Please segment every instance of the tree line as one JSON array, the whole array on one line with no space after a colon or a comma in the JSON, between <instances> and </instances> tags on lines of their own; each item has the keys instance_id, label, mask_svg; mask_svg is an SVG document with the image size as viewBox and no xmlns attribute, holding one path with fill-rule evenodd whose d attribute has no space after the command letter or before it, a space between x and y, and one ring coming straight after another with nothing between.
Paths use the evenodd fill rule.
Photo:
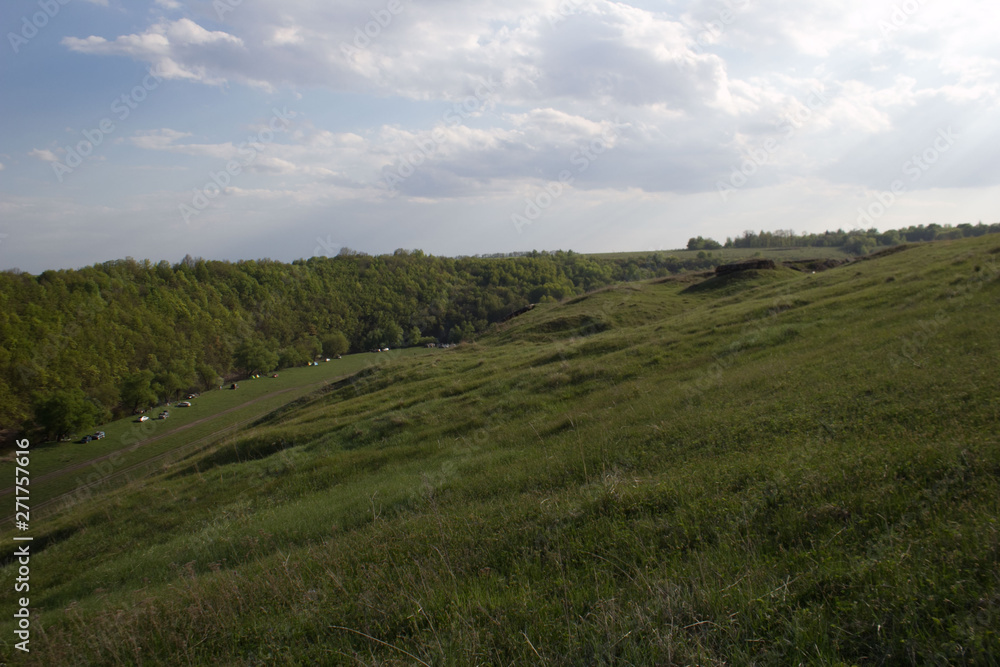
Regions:
<instances>
[{"instance_id":1,"label":"tree line","mask_svg":"<svg viewBox=\"0 0 1000 667\"><path fill-rule=\"evenodd\" d=\"M96 423L240 377L305 364L316 358L377 348L460 342L474 337L528 304L560 300L614 283L713 268L721 260L703 252L687 259L659 252L601 259L568 251L514 253L503 256L447 258L401 249L390 255L372 256L345 249L335 258L318 257L286 263L264 259L233 262L187 257L177 264L127 258L73 270L46 271L34 276L15 269L0 273L0 432L41 428L51 437L84 431ZM778 244L849 246L859 233L835 232L800 236L783 232L748 232L738 239L727 239L726 247L774 247ZM933 225L883 233L871 230L862 234L879 245L1000 231L1000 225L949 228ZM700 248L717 248L717 243L699 237Z\"/></svg>"},{"instance_id":2,"label":"tree line","mask_svg":"<svg viewBox=\"0 0 1000 667\"><path fill-rule=\"evenodd\" d=\"M530 303L558 300L620 281L640 279L670 270L650 259L599 260L571 252L529 252L502 258L429 256L420 251L399 250L388 256L371 256L344 249L339 256L283 263L266 259L232 262L188 257L176 264L128 259L102 263L77 270L51 270L34 276L14 269L0 275L0 431L41 427L49 437L85 431L95 423L246 375L305 364L316 358L379 348L459 342L468 339Z\"/></svg>"},{"instance_id":3,"label":"tree line","mask_svg":"<svg viewBox=\"0 0 1000 667\"><path fill-rule=\"evenodd\" d=\"M771 232L747 230L739 237L726 239L725 248L839 247L853 255L863 255L880 246L891 246L906 243L954 239L1000 232L1000 222L989 225L979 222L978 224L964 223L956 226L935 224L913 226L882 232L876 229L845 231L841 229L819 233L806 233L799 235L790 230L780 230ZM701 249L691 247L691 243L711 241L699 238L689 241L689 249Z\"/></svg>"}]
</instances>

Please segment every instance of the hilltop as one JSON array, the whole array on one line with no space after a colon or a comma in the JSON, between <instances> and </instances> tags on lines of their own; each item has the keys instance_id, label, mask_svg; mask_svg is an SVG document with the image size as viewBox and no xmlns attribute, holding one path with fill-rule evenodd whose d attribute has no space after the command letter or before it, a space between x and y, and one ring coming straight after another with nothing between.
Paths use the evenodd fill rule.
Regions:
<instances>
[{"instance_id":1,"label":"hilltop","mask_svg":"<svg viewBox=\"0 0 1000 667\"><path fill-rule=\"evenodd\" d=\"M22 664L566 664L993 664L1000 651L1000 441L1000 361L992 334L1000 328L1000 239L983 237L911 245L815 273L783 266L728 275L666 275L560 295L451 349L407 357L390 355L350 378L331 384L165 469L44 521L35 539L32 572L33 643ZM4 658L13 660L12 623L4 623Z\"/></svg>"}]
</instances>

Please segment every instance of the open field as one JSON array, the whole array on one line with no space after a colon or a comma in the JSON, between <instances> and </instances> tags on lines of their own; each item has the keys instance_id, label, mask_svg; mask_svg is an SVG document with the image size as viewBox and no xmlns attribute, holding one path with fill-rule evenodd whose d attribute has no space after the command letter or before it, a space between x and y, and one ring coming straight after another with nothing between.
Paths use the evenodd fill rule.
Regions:
<instances>
[{"instance_id":1,"label":"open field","mask_svg":"<svg viewBox=\"0 0 1000 667\"><path fill-rule=\"evenodd\" d=\"M1000 651L1000 362L1000 240L986 237L914 246L812 275L783 268L689 282L666 279L619 285L535 309L454 350L367 369L352 382L322 388L190 457L34 525L31 567L32 651L17 658L24 665L149 664L553 664L972 664L995 665ZM3 658L13 658L13 623L0 622ZM3 575L13 579L16 566L8 557Z\"/></svg>"},{"instance_id":2,"label":"open field","mask_svg":"<svg viewBox=\"0 0 1000 667\"><path fill-rule=\"evenodd\" d=\"M165 457L186 455L236 426L252 422L264 414L294 401L323 385L346 377L366 368L434 351L421 348L412 348L382 353L353 354L312 367L289 368L278 373L278 378L266 377L241 381L238 390L225 389L205 392L191 401L192 407L161 406L149 411L150 421L140 423L137 416L115 421L95 428L106 432L106 439L86 443L72 442L31 444L32 504L35 508L56 497L78 489L98 486L104 489L125 482L136 476L128 471L147 472L141 464L148 461L155 467ZM0 465L0 480L14 480L14 466L11 453ZM162 409L169 409L170 417L164 421L155 418ZM10 495L14 487L0 488L0 499ZM83 495L92 495L93 487Z\"/></svg>"}]
</instances>

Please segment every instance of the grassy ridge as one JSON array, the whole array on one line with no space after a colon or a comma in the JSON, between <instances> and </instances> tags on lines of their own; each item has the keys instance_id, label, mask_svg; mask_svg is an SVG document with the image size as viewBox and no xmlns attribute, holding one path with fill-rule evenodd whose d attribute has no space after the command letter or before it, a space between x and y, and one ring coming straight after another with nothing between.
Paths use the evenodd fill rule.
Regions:
<instances>
[{"instance_id":1,"label":"grassy ridge","mask_svg":"<svg viewBox=\"0 0 1000 667\"><path fill-rule=\"evenodd\" d=\"M399 361L327 390L166 473L107 495L47 524L32 563L33 644L23 664L156 663L359 664L692 664L994 664L1000 652L1000 442L999 356L992 335L1000 324L1000 254L988 238L925 245L814 275L784 270L699 290L677 280L624 285L534 310L508 323L491 336L442 354ZM7 622L4 652L13 653Z\"/></svg>"},{"instance_id":2,"label":"grassy ridge","mask_svg":"<svg viewBox=\"0 0 1000 667\"><path fill-rule=\"evenodd\" d=\"M842 247L820 247L797 246L784 248L725 248L703 251L726 262L759 257L780 261L789 261L805 259L846 259L854 256ZM653 252L672 256L682 260L696 259L700 251L696 250L677 249L670 250L592 253L586 255L595 259L606 260L617 260L638 259L649 256Z\"/></svg>"}]
</instances>

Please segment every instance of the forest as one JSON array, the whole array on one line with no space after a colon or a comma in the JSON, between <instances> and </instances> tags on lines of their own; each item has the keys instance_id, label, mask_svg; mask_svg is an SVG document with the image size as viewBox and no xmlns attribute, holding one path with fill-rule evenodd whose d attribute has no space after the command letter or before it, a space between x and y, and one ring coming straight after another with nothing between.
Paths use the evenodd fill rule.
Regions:
<instances>
[{"instance_id":1,"label":"forest","mask_svg":"<svg viewBox=\"0 0 1000 667\"><path fill-rule=\"evenodd\" d=\"M344 249L335 258L317 257L288 264L266 259L233 262L187 257L175 264L128 258L73 270L47 270L36 276L10 269L0 276L0 433L39 429L46 438L79 433L104 420L246 375L305 364L316 358L376 348L463 342L529 304L562 299L615 283L712 268L721 261L707 252L683 258L660 252L601 259L569 251L517 253L511 256L447 258L401 249L391 255L375 256ZM798 236L790 232L747 232L724 247L838 246L859 255L876 246L1000 231L1000 225L987 225L950 227L932 226L895 231L839 232ZM718 248L721 243L698 238L688 248Z\"/></svg>"},{"instance_id":2,"label":"forest","mask_svg":"<svg viewBox=\"0 0 1000 667\"><path fill-rule=\"evenodd\" d=\"M74 270L45 271L36 276L14 270L0 273L0 429L42 427L49 438L89 429L94 423L238 377L307 363L321 355L330 356L353 351L466 340L528 304L558 299L624 280L633 280L687 268L711 268L712 259L594 260L573 252L535 252L508 258L445 258L402 249L383 257L343 250L336 258L317 257L288 264L266 259L234 262L186 258L176 264L125 259Z\"/></svg>"}]
</instances>

